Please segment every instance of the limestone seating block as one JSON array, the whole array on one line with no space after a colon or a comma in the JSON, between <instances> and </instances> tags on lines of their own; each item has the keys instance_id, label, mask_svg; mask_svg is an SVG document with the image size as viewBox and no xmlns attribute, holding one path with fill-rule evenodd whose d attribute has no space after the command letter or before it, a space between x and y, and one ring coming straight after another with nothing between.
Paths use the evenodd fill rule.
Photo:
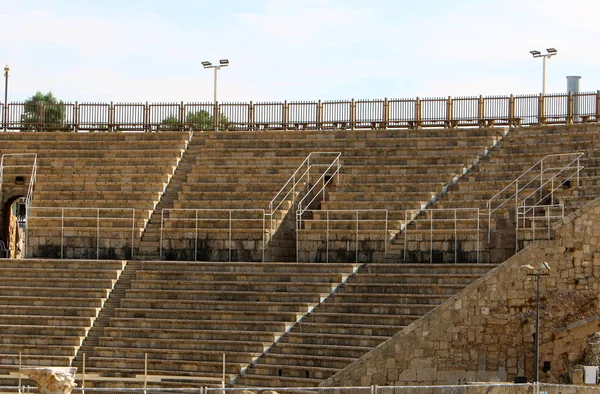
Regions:
<instances>
[{"instance_id":1,"label":"limestone seating block","mask_svg":"<svg viewBox=\"0 0 600 394\"><path fill-rule=\"evenodd\" d=\"M399 305L378 303L373 302L364 304L358 303L342 302L330 303L322 304L319 310L328 313L366 314L373 313L379 314L416 316L423 315L435 308L436 304L410 304L402 303L402 301L412 301L409 297L400 298Z\"/></svg>"},{"instance_id":2,"label":"limestone seating block","mask_svg":"<svg viewBox=\"0 0 600 394\"><path fill-rule=\"evenodd\" d=\"M14 297L39 296L40 297L50 297L54 296L59 297L66 297L71 296L85 299L88 298L106 298L108 295L108 289L98 288L71 288L67 286L62 288L58 287L34 287L20 286L16 283L13 282L14 286L8 286L6 285L0 286L0 291L4 294Z\"/></svg>"},{"instance_id":3,"label":"limestone seating block","mask_svg":"<svg viewBox=\"0 0 600 394\"><path fill-rule=\"evenodd\" d=\"M26 344L29 345L37 345L41 347L50 345L53 346L63 346L76 347L81 345L82 337L74 336L64 336L52 335L48 336L34 335L26 335L4 334L4 332L0 340L0 348L5 344L12 345Z\"/></svg>"},{"instance_id":4,"label":"limestone seating block","mask_svg":"<svg viewBox=\"0 0 600 394\"><path fill-rule=\"evenodd\" d=\"M348 335L372 337L390 337L392 336L405 327L403 326L399 326L376 324L372 324L336 323L312 323L303 321L302 323L294 327L294 334L300 334L304 333L309 334L340 335L344 336Z\"/></svg>"},{"instance_id":5,"label":"limestone seating block","mask_svg":"<svg viewBox=\"0 0 600 394\"><path fill-rule=\"evenodd\" d=\"M238 182L239 179L235 179L235 182L207 182L188 184L183 184L181 193L185 195L192 193L222 193L226 192L233 193L262 193L266 192L271 193L273 197L286 181L284 181L278 178L272 182L264 182L264 179L254 179L254 182L251 181L251 177L247 177L245 182Z\"/></svg>"},{"instance_id":6,"label":"limestone seating block","mask_svg":"<svg viewBox=\"0 0 600 394\"><path fill-rule=\"evenodd\" d=\"M44 177L48 175L56 176L69 175L91 175L93 176L98 175L102 176L111 175L124 175L129 176L140 175L172 174L176 167L173 165L166 165L162 163L140 165L124 164L122 163L118 165L112 165L88 167L84 167L76 165L48 167L38 166L38 177Z\"/></svg>"},{"instance_id":7,"label":"limestone seating block","mask_svg":"<svg viewBox=\"0 0 600 394\"><path fill-rule=\"evenodd\" d=\"M293 331L288 335L283 336L278 343L309 344L337 345L344 346L375 347L389 338L389 336L372 336L356 335L352 333L338 334L306 333Z\"/></svg>"},{"instance_id":8,"label":"limestone seating block","mask_svg":"<svg viewBox=\"0 0 600 394\"><path fill-rule=\"evenodd\" d=\"M26 132L12 133L2 138L21 141L37 141L44 142L49 141L62 142L67 141L92 142L104 143L112 141L117 142L121 142L128 141L138 143L141 141L168 141L185 140L190 137L188 132L175 132L165 133L67 133L45 132Z\"/></svg>"},{"instance_id":9,"label":"limestone seating block","mask_svg":"<svg viewBox=\"0 0 600 394\"><path fill-rule=\"evenodd\" d=\"M315 345L300 343L282 343L275 346L270 349L270 353L275 354L309 354L317 359L319 356L332 357L346 357L355 359L359 358L364 354L371 350L371 348L366 346L362 347L356 346L350 346L328 345L319 344Z\"/></svg>"},{"instance_id":10,"label":"limestone seating block","mask_svg":"<svg viewBox=\"0 0 600 394\"><path fill-rule=\"evenodd\" d=\"M236 200L228 201L220 200L188 201L173 201L173 209L222 209L248 209L252 210L257 209L266 209L271 199L267 200L258 201Z\"/></svg>"},{"instance_id":11,"label":"limestone seating block","mask_svg":"<svg viewBox=\"0 0 600 394\"><path fill-rule=\"evenodd\" d=\"M94 352L94 358L90 357L90 363L92 366L97 363L95 357L114 359L128 359L126 360L118 360L130 363L135 362L144 364L144 354L148 353L148 358L152 360L167 360L167 354L171 365L176 360L192 364L196 362L207 361L212 361L222 363L222 357L223 351L217 350L191 350L179 349L173 352L169 349L149 348L109 348L97 346ZM226 352L230 363L249 363L253 358L261 354L259 353L243 352L231 351Z\"/></svg>"},{"instance_id":12,"label":"limestone seating block","mask_svg":"<svg viewBox=\"0 0 600 394\"><path fill-rule=\"evenodd\" d=\"M62 192L66 193L81 192L105 192L103 191L128 193L131 192L147 192L150 196L164 189L168 183L155 183L144 181L138 183L114 182L91 182L87 181L74 182L69 179L64 179L59 182L42 182L36 181L36 192Z\"/></svg>"},{"instance_id":13,"label":"limestone seating block","mask_svg":"<svg viewBox=\"0 0 600 394\"><path fill-rule=\"evenodd\" d=\"M251 282L244 282L236 280L229 281L219 280L204 281L178 280L178 290L196 290L219 291L241 291L290 292L304 292L329 293L334 287L332 283L314 282L305 282L301 283L291 282L284 282L262 281L255 280ZM133 281L132 288L141 289L172 289L172 279L156 280L146 280L142 281Z\"/></svg>"},{"instance_id":14,"label":"limestone seating block","mask_svg":"<svg viewBox=\"0 0 600 394\"><path fill-rule=\"evenodd\" d=\"M33 290L37 288L70 288L74 287L73 279L69 278L55 278L39 277L35 278L25 277L0 277L0 281L3 288L13 286L18 287L29 288ZM112 288L113 280L109 279L86 278L85 280L78 280L76 284L77 288L89 290L94 289L98 289L102 290Z\"/></svg>"},{"instance_id":15,"label":"limestone seating block","mask_svg":"<svg viewBox=\"0 0 600 394\"><path fill-rule=\"evenodd\" d=\"M342 369L357 359L353 357L343 356L323 356L318 358L311 354L276 353L270 353L265 355L263 365L270 365L307 366L317 366L331 368L337 368Z\"/></svg>"},{"instance_id":16,"label":"limestone seating block","mask_svg":"<svg viewBox=\"0 0 600 394\"><path fill-rule=\"evenodd\" d=\"M209 315L206 311L196 310L192 311L186 310L181 317L192 318L206 318L210 317L211 320L232 320L245 321L249 320L260 321L276 321L283 322L296 321L300 314L289 312L273 312L251 311L211 311ZM119 308L116 312L115 317L131 317L155 319L175 318L172 311L166 310L159 310L135 308L130 309L124 308Z\"/></svg>"},{"instance_id":17,"label":"limestone seating block","mask_svg":"<svg viewBox=\"0 0 600 394\"><path fill-rule=\"evenodd\" d=\"M310 274L314 272L342 274L350 274L356 270L360 264L352 263L331 263L326 265L318 263L275 262L195 262L165 261L160 264L153 262L142 262L139 272L146 270L155 271L167 271L220 272L242 272L295 273L303 273Z\"/></svg>"},{"instance_id":18,"label":"limestone seating block","mask_svg":"<svg viewBox=\"0 0 600 394\"><path fill-rule=\"evenodd\" d=\"M0 314L22 315L58 316L85 317L91 316L95 317L98 313L100 309L95 307L71 306L63 306L59 308L52 306L41 306L19 305L4 305L0 304Z\"/></svg>"},{"instance_id":19,"label":"limestone seating block","mask_svg":"<svg viewBox=\"0 0 600 394\"><path fill-rule=\"evenodd\" d=\"M216 330L226 333L229 331L249 331L254 332L258 331L275 332L280 332L285 331L288 322L281 322L248 320L244 321L236 320L210 320L200 318L196 320L192 319L172 319L168 318L162 319L146 319L142 320L135 318L118 317L110 319L110 327L113 329L151 329L155 331L170 330L183 330L184 332L197 331Z\"/></svg>"},{"instance_id":20,"label":"limestone seating block","mask_svg":"<svg viewBox=\"0 0 600 394\"><path fill-rule=\"evenodd\" d=\"M76 347L74 346L50 345L26 344L20 343L18 344L0 344L0 352L4 354L15 354L18 356L19 352L25 356L32 355L43 355L44 353L51 354L54 356L73 357L75 353Z\"/></svg>"},{"instance_id":21,"label":"limestone seating block","mask_svg":"<svg viewBox=\"0 0 600 394\"><path fill-rule=\"evenodd\" d=\"M225 330L209 329L204 329L198 328L197 330L165 329L157 330L153 328L123 327L108 327L104 329L104 335L106 340L119 338L138 339L161 339L190 341L217 340L230 340L234 338L238 341L272 343L275 339L275 333L271 331L257 331L229 329Z\"/></svg>"},{"instance_id":22,"label":"limestone seating block","mask_svg":"<svg viewBox=\"0 0 600 394\"><path fill-rule=\"evenodd\" d=\"M61 327L57 326L23 325L19 324L17 325L3 324L0 325L3 335L11 335L16 337L20 336L27 337L40 337L43 341L45 337L52 338L56 337L69 339L70 338L76 338L83 339L87 332L86 327L71 326Z\"/></svg>"},{"instance_id":23,"label":"limestone seating block","mask_svg":"<svg viewBox=\"0 0 600 394\"><path fill-rule=\"evenodd\" d=\"M255 353L262 353L271 342L248 341L248 342L233 340L213 340L203 339L202 341L181 339L145 338L120 338L100 337L98 344L100 347L117 349L121 351L132 348L135 352L139 349L168 349L173 352L180 350L189 351L201 351L205 350L226 352L231 351Z\"/></svg>"},{"instance_id":24,"label":"limestone seating block","mask_svg":"<svg viewBox=\"0 0 600 394\"><path fill-rule=\"evenodd\" d=\"M50 200L40 199L35 196L32 205L32 211L39 207L44 208L58 208L56 207L83 208L86 210L101 208L109 208L113 211L112 209L132 208L136 210L136 217L142 218L149 217L149 211L153 210L157 203L156 201L140 199L136 200L125 200L121 199L117 200L95 199L91 199L87 200L83 199L65 199L60 197L60 195L55 198Z\"/></svg>"},{"instance_id":25,"label":"limestone seating block","mask_svg":"<svg viewBox=\"0 0 600 394\"><path fill-rule=\"evenodd\" d=\"M267 364L258 364L251 368L250 372L244 375L244 382L248 382L248 378L254 382L261 378L265 380L276 380L272 377L278 376L281 372L281 377L289 377L306 378L307 373L313 380L325 379L340 371L340 368L322 367L304 366L300 368L291 367L287 365ZM260 386L261 387L272 387L272 385Z\"/></svg>"},{"instance_id":26,"label":"limestone seating block","mask_svg":"<svg viewBox=\"0 0 600 394\"><path fill-rule=\"evenodd\" d=\"M429 286L444 285L466 286L476 280L482 275L478 274L439 274L435 273L427 274L391 274L379 273L369 274L363 273L352 281L352 284L362 283L365 284L378 284L380 283L384 285L391 284L398 284L425 285Z\"/></svg>"},{"instance_id":27,"label":"limestone seating block","mask_svg":"<svg viewBox=\"0 0 600 394\"><path fill-rule=\"evenodd\" d=\"M118 272L111 270L88 268L90 269L71 269L46 267L42 268L24 268L20 269L17 267L2 267L0 270L0 277L20 277L24 275L31 277L58 278L63 278L67 277L74 278L85 278L108 279L117 280Z\"/></svg>"},{"instance_id":28,"label":"limestone seating block","mask_svg":"<svg viewBox=\"0 0 600 394\"><path fill-rule=\"evenodd\" d=\"M272 302L240 301L227 301L229 302L204 300L200 303L196 301L174 300L150 300L130 299L128 298L121 301L121 307L133 309L137 308L146 309L171 309L174 313L183 313L189 311L196 311L205 310L208 314L215 310L224 311L233 311L270 312L281 312L306 313L310 305L308 303L296 302L286 302L288 303Z\"/></svg>"},{"instance_id":29,"label":"limestone seating block","mask_svg":"<svg viewBox=\"0 0 600 394\"><path fill-rule=\"evenodd\" d=\"M358 323L368 324L374 321L379 321L379 319L384 319L386 324L397 326L407 326L422 316L418 315L391 315L371 313L365 314L354 314L350 317L345 313L340 314L336 313L330 313L320 312L308 316L303 320L314 323L327 323L333 321L345 321L349 323L360 324Z\"/></svg>"},{"instance_id":30,"label":"limestone seating block","mask_svg":"<svg viewBox=\"0 0 600 394\"><path fill-rule=\"evenodd\" d=\"M15 306L19 305L24 306L32 305L37 306L52 306L56 307L69 306L77 306L89 308L101 308L103 304L103 299L96 299L88 298L90 299L74 298L52 297L22 297L6 296L4 295L0 297L0 305L10 305Z\"/></svg>"},{"instance_id":31,"label":"limestone seating block","mask_svg":"<svg viewBox=\"0 0 600 394\"><path fill-rule=\"evenodd\" d=\"M183 301L196 301L200 300L209 301L219 301L228 302L243 301L266 302L266 301L283 303L290 302L299 301L317 304L328 294L324 293L298 292L284 292L238 291L233 291L225 293L216 293L212 291L193 290L179 291L176 292L164 290L130 289L126 293L127 298L136 299L150 299L154 300L167 299L175 299Z\"/></svg>"},{"instance_id":32,"label":"limestone seating block","mask_svg":"<svg viewBox=\"0 0 600 394\"><path fill-rule=\"evenodd\" d=\"M71 183L76 184L113 184L113 183L122 184L141 185L145 183L159 185L167 183L170 178L170 174L166 173L131 174L125 174L118 177L108 174L82 174L84 173L58 174L47 173L36 179L36 185L40 186L44 185L49 187L54 184L64 182L67 180Z\"/></svg>"},{"instance_id":33,"label":"limestone seating block","mask_svg":"<svg viewBox=\"0 0 600 394\"><path fill-rule=\"evenodd\" d=\"M223 366L217 361L199 361L186 359L180 360L168 360L154 359L148 358L148 375L166 375L189 376L198 376L201 371L201 377L208 378L220 378ZM94 357L89 357L90 366L85 369L91 373L99 373L105 376L119 376L124 377L144 374L144 359L121 357L110 358ZM226 364L226 374L236 374L240 372L244 361L232 362ZM185 385L189 388L189 383Z\"/></svg>"},{"instance_id":34,"label":"limestone seating block","mask_svg":"<svg viewBox=\"0 0 600 394\"><path fill-rule=\"evenodd\" d=\"M73 358L72 356L64 356L54 355L52 356L46 355L28 354L24 357L22 357L22 365L27 366L69 366ZM0 365L9 366L14 366L18 367L19 363L18 350L14 353L5 353L4 350L0 356Z\"/></svg>"},{"instance_id":35,"label":"limestone seating block","mask_svg":"<svg viewBox=\"0 0 600 394\"><path fill-rule=\"evenodd\" d=\"M56 326L63 327L70 326L68 327L74 326L87 327L91 325L92 319L91 317L79 316L53 316L51 315L47 316L35 315L37 316L29 315L0 315L0 325L14 324L15 321L19 321L22 325Z\"/></svg>"},{"instance_id":36,"label":"limestone seating block","mask_svg":"<svg viewBox=\"0 0 600 394\"><path fill-rule=\"evenodd\" d=\"M174 280L201 281L211 282L220 281L236 281L248 283L276 282L302 284L309 283L340 283L344 278L343 274L332 272L310 272L312 273L294 272L221 272L217 271L211 272L180 272L182 271L143 270L136 273L136 281L157 280Z\"/></svg>"}]
</instances>

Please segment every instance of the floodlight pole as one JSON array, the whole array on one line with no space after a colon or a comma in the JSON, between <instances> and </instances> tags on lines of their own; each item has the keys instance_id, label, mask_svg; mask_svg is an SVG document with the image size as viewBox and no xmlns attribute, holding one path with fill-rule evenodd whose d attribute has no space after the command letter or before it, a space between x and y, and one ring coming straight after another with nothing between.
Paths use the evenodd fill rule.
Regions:
<instances>
[{"instance_id":1,"label":"floodlight pole","mask_svg":"<svg viewBox=\"0 0 600 394\"><path fill-rule=\"evenodd\" d=\"M545 96L546 94L546 61L551 57L557 54L557 50L554 48L547 48L546 53L544 54L537 50L533 50L529 52L536 58L542 57L543 59L543 72L542 79L543 77L542 86L542 95Z\"/></svg>"},{"instance_id":2,"label":"floodlight pole","mask_svg":"<svg viewBox=\"0 0 600 394\"><path fill-rule=\"evenodd\" d=\"M8 93L8 83L9 71L9 67L7 64L4 69L5 87L4 92L4 96L3 119L3 125L5 133L7 131L8 117L8 105L7 101Z\"/></svg>"},{"instance_id":3,"label":"floodlight pole","mask_svg":"<svg viewBox=\"0 0 600 394\"><path fill-rule=\"evenodd\" d=\"M536 294L535 333L534 348L533 383L539 383L539 357L540 335L540 276L546 276L550 275L550 268L545 261L536 268L530 265L524 265L520 267L527 271L527 276L536 276Z\"/></svg>"}]
</instances>

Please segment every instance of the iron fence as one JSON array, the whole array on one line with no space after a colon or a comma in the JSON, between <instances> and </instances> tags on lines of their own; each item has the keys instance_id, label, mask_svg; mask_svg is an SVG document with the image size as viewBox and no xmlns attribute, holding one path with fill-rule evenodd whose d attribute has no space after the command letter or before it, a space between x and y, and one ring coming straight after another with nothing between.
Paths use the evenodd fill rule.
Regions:
<instances>
[{"instance_id":1,"label":"iron fence","mask_svg":"<svg viewBox=\"0 0 600 394\"><path fill-rule=\"evenodd\" d=\"M434 127L443 128L464 127L515 126L596 122L600 119L600 91L579 93L538 95L483 96L435 98L416 98L357 100L239 103L66 103L51 104L18 102L2 104L3 113L2 124L4 130L38 131L51 130L80 131L169 131L189 129L202 130L312 130L375 128L381 129Z\"/></svg>"}]
</instances>

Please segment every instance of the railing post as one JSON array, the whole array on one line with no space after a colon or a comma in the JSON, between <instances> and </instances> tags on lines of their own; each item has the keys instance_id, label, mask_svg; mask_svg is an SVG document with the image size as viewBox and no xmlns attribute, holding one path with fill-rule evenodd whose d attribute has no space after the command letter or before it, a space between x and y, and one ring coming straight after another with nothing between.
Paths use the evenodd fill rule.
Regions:
<instances>
[{"instance_id":1,"label":"railing post","mask_svg":"<svg viewBox=\"0 0 600 394\"><path fill-rule=\"evenodd\" d=\"M316 114L317 130L322 130L323 128L323 104L321 100L319 100L317 104L317 108L316 109L317 113Z\"/></svg>"},{"instance_id":2,"label":"railing post","mask_svg":"<svg viewBox=\"0 0 600 394\"><path fill-rule=\"evenodd\" d=\"M479 127L484 127L485 103L485 102L482 95L480 95L478 99L478 123Z\"/></svg>"},{"instance_id":3,"label":"railing post","mask_svg":"<svg viewBox=\"0 0 600 394\"><path fill-rule=\"evenodd\" d=\"M445 127L448 128L452 128L453 114L453 101L451 96L448 96L446 106L446 116Z\"/></svg>"},{"instance_id":4,"label":"railing post","mask_svg":"<svg viewBox=\"0 0 600 394\"><path fill-rule=\"evenodd\" d=\"M350 128L353 130L355 128L356 124L356 103L353 97L350 102L350 106L349 117Z\"/></svg>"},{"instance_id":5,"label":"railing post","mask_svg":"<svg viewBox=\"0 0 600 394\"><path fill-rule=\"evenodd\" d=\"M415 101L415 128L417 129L421 128L422 115L421 100L418 96Z\"/></svg>"},{"instance_id":6,"label":"railing post","mask_svg":"<svg viewBox=\"0 0 600 394\"><path fill-rule=\"evenodd\" d=\"M111 100L109 107L108 129L107 131L110 132L114 130L115 124L114 126L115 118L114 114L115 115L114 105L112 101Z\"/></svg>"},{"instance_id":7,"label":"railing post","mask_svg":"<svg viewBox=\"0 0 600 394\"><path fill-rule=\"evenodd\" d=\"M99 227L100 222L100 218L99 211L100 213L100 208L97 208L97 261L99 258L99 252L100 244L99 246L100 238L100 225Z\"/></svg>"},{"instance_id":8,"label":"railing post","mask_svg":"<svg viewBox=\"0 0 600 394\"><path fill-rule=\"evenodd\" d=\"M185 106L183 101L181 101L179 107L179 121L180 125L184 125L186 121L185 116Z\"/></svg>"},{"instance_id":9,"label":"railing post","mask_svg":"<svg viewBox=\"0 0 600 394\"><path fill-rule=\"evenodd\" d=\"M198 241L198 211L196 208L195 213L195 233L194 252L194 261L197 261Z\"/></svg>"},{"instance_id":10,"label":"railing post","mask_svg":"<svg viewBox=\"0 0 600 394\"><path fill-rule=\"evenodd\" d=\"M151 131L150 128L150 108L148 102L146 101L144 108L144 124L143 126L144 132L148 132Z\"/></svg>"},{"instance_id":11,"label":"railing post","mask_svg":"<svg viewBox=\"0 0 600 394\"><path fill-rule=\"evenodd\" d=\"M600 121L600 90L598 90L596 96L596 115L595 117L597 122Z\"/></svg>"},{"instance_id":12,"label":"railing post","mask_svg":"<svg viewBox=\"0 0 600 394\"><path fill-rule=\"evenodd\" d=\"M248 111L248 129L251 130L256 130L255 119L255 113L253 100L249 102Z\"/></svg>"},{"instance_id":13,"label":"railing post","mask_svg":"<svg viewBox=\"0 0 600 394\"><path fill-rule=\"evenodd\" d=\"M508 114L509 124L513 125L514 124L516 123L515 104L515 99L513 94L512 93L509 97Z\"/></svg>"},{"instance_id":14,"label":"railing post","mask_svg":"<svg viewBox=\"0 0 600 394\"><path fill-rule=\"evenodd\" d=\"M161 210L161 222L159 244L159 259L162 259L163 253L163 237L164 217L164 210L165 209Z\"/></svg>"},{"instance_id":15,"label":"railing post","mask_svg":"<svg viewBox=\"0 0 600 394\"><path fill-rule=\"evenodd\" d=\"M217 131L219 130L219 125L220 111L220 107L218 102L215 102L214 104L213 115L213 122L214 130Z\"/></svg>"},{"instance_id":16,"label":"railing post","mask_svg":"<svg viewBox=\"0 0 600 394\"><path fill-rule=\"evenodd\" d=\"M78 131L80 126L80 111L79 104L76 100L74 104L73 115L73 123L74 121L73 127L74 131Z\"/></svg>"},{"instance_id":17,"label":"railing post","mask_svg":"<svg viewBox=\"0 0 600 394\"><path fill-rule=\"evenodd\" d=\"M545 95L541 93L540 92L538 99L538 124L542 125L546 123L545 112Z\"/></svg>"},{"instance_id":18,"label":"railing post","mask_svg":"<svg viewBox=\"0 0 600 394\"><path fill-rule=\"evenodd\" d=\"M289 106L287 100L285 100L283 104L282 113L282 129L284 130L288 130L289 112Z\"/></svg>"},{"instance_id":19,"label":"railing post","mask_svg":"<svg viewBox=\"0 0 600 394\"><path fill-rule=\"evenodd\" d=\"M574 97L572 92L568 92L567 101L567 113L566 124L573 124L574 122Z\"/></svg>"},{"instance_id":20,"label":"railing post","mask_svg":"<svg viewBox=\"0 0 600 394\"><path fill-rule=\"evenodd\" d=\"M389 110L389 102L387 97L385 98L384 99L382 113L382 121L381 128L383 129L387 129L389 122L390 111Z\"/></svg>"},{"instance_id":21,"label":"railing post","mask_svg":"<svg viewBox=\"0 0 600 394\"><path fill-rule=\"evenodd\" d=\"M43 102L39 102L37 106L38 114L38 124L39 128L38 130L43 128L45 124L45 107Z\"/></svg>"}]
</instances>

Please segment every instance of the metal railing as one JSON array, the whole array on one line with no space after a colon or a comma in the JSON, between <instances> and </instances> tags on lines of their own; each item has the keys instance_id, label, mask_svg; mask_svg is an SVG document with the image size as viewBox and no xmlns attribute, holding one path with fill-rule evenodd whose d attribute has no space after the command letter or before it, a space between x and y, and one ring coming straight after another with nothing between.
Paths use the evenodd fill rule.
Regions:
<instances>
[{"instance_id":1,"label":"metal railing","mask_svg":"<svg viewBox=\"0 0 600 394\"><path fill-rule=\"evenodd\" d=\"M519 205L525 205L534 206L548 198L553 199L553 193L571 179L576 176L579 184L579 174L583 168L580 164L580 160L584 153L580 152L571 153L547 155L516 178L487 201L486 206L488 213L488 242L491 238L492 215L501 208L514 199L515 212L518 210ZM567 162L558 168L554 162L563 162ZM539 194L539 197L532 203L528 201ZM550 185L550 191L543 191L549 185ZM569 169L574 172L565 174ZM561 182L555 181L561 176ZM500 200L495 205L494 202ZM547 164L551 162L554 164Z\"/></svg>"},{"instance_id":2,"label":"metal railing","mask_svg":"<svg viewBox=\"0 0 600 394\"><path fill-rule=\"evenodd\" d=\"M276 214L279 213L283 206L286 202L291 204L289 209L293 210L296 206L296 198L304 199L304 193L310 186L312 169L326 167L325 171L316 176L319 180L333 165L337 165L339 171L339 160L341 156L341 152L311 152L298 167L271 201L265 214L270 223L269 238L272 237L276 230ZM323 158L328 158L334 156L332 160L326 160L326 164L321 162Z\"/></svg>"},{"instance_id":3,"label":"metal railing","mask_svg":"<svg viewBox=\"0 0 600 394\"><path fill-rule=\"evenodd\" d=\"M8 130L130 131L223 130L323 130L369 128L477 127L583 123L600 120L600 91L565 94L455 97L439 98L405 98L395 99L318 101L241 103L69 103L50 104L19 102L3 104L3 129Z\"/></svg>"},{"instance_id":4,"label":"metal railing","mask_svg":"<svg viewBox=\"0 0 600 394\"><path fill-rule=\"evenodd\" d=\"M306 210L308 210L315 201L321 196L323 202L326 197L326 187L332 182L334 178L338 177L339 182L339 173L341 168L340 161L341 153L335 153L336 155L335 159L331 162L312 185L312 187L309 181L309 188L301 200L297 203L297 216L302 216Z\"/></svg>"},{"instance_id":5,"label":"metal railing","mask_svg":"<svg viewBox=\"0 0 600 394\"><path fill-rule=\"evenodd\" d=\"M354 238L355 262L359 262L361 225L363 223L363 232L376 233L381 234L381 238L384 243L384 255L386 255L389 241L388 230L388 210L382 209L374 210L305 210L304 212L311 214L312 218L303 220L301 215L297 215L296 230L296 244L297 262L300 262L300 249L301 243L299 233L308 230L303 227L308 223L320 231L325 230L326 258L326 262L329 263L330 241L330 234L337 232L343 231L347 233L351 233ZM347 250L351 250L350 241L348 241ZM325 228L323 229L321 224L325 223ZM317 213L317 218L313 217Z\"/></svg>"},{"instance_id":6,"label":"metal railing","mask_svg":"<svg viewBox=\"0 0 600 394\"><path fill-rule=\"evenodd\" d=\"M224 388L204 387L182 388L158 388L154 387L140 388L97 388L75 387L72 392L76 394L83 394L87 392L102 394L144 394L148 393L165 394L241 394L250 392L257 394L261 394L267 391L282 394L450 394L485 394L489 393L504 394L600 394L600 387L592 385L576 385L541 383L514 384L510 383L466 383L461 385L395 386L330 387L248 387ZM26 386L0 386L0 392L14 394L35 394L39 392L38 387ZM179 376L172 376L174 380Z\"/></svg>"},{"instance_id":7,"label":"metal railing","mask_svg":"<svg viewBox=\"0 0 600 394\"><path fill-rule=\"evenodd\" d=\"M226 247L228 251L228 262L232 261L232 251L235 249L233 239L233 234L235 231L244 232L254 229L262 232L261 240L262 262L265 258L266 230L265 216L265 209L162 209L161 214L160 241L160 257L164 256L163 251L164 251L163 242L168 239L165 234L168 230L178 232L176 240L188 240L193 239L194 247L194 261L198 260L198 249L201 232L209 232L214 234L219 230L225 230L227 233L227 238ZM234 227L234 224L243 224L246 223L254 223L254 226L249 227L245 226L239 227ZM181 232L188 232L183 238ZM181 227L176 227L178 222ZM205 228L200 226L204 224Z\"/></svg>"},{"instance_id":8,"label":"metal railing","mask_svg":"<svg viewBox=\"0 0 600 394\"><path fill-rule=\"evenodd\" d=\"M477 263L480 263L480 212L479 208L448 208L446 209L424 209L420 211L421 215L414 215L415 210L405 210L404 247L404 253L403 260L407 259L409 250L408 245L409 241L408 234L412 231L427 231L429 238L429 253L430 263L433 263L435 235L443 231L451 234L454 241L454 262L458 263L459 247L458 233L476 233L476 241L475 250ZM427 228L422 229L418 229L419 223L426 223ZM446 241L448 237L444 237L440 240ZM412 225L416 228L411 230ZM435 227L441 224L441 227Z\"/></svg>"},{"instance_id":9,"label":"metal railing","mask_svg":"<svg viewBox=\"0 0 600 394\"><path fill-rule=\"evenodd\" d=\"M543 239L552 240L552 223L557 220L564 218L565 212L565 208L564 204L554 204L552 205L539 205L529 206L523 205L518 207L517 211L516 228L516 250L518 253L519 247L519 232L528 231L531 233L531 240ZM540 230L545 232L545 236L542 239L538 237ZM544 225L540 227L536 224L541 222Z\"/></svg>"},{"instance_id":10,"label":"metal railing","mask_svg":"<svg viewBox=\"0 0 600 394\"><path fill-rule=\"evenodd\" d=\"M65 246L65 238L74 238L80 241L88 236L82 234L81 231L95 228L96 259L100 259L102 232L121 233L131 231L130 258L134 257L136 223L135 208L94 208L72 207L31 207L28 214L26 230L26 258L29 245L30 232L36 229L50 230L55 229L60 229L60 258L64 258ZM115 226L115 223L123 223L126 227ZM50 234L46 234L41 238L51 238ZM102 223L109 223L105 228ZM120 211L122 215L115 216ZM114 216L107 216L110 212ZM36 223L39 219L43 223ZM129 231L129 222L132 226ZM45 212L45 216L39 213ZM122 239L119 235L118 240Z\"/></svg>"}]
</instances>

